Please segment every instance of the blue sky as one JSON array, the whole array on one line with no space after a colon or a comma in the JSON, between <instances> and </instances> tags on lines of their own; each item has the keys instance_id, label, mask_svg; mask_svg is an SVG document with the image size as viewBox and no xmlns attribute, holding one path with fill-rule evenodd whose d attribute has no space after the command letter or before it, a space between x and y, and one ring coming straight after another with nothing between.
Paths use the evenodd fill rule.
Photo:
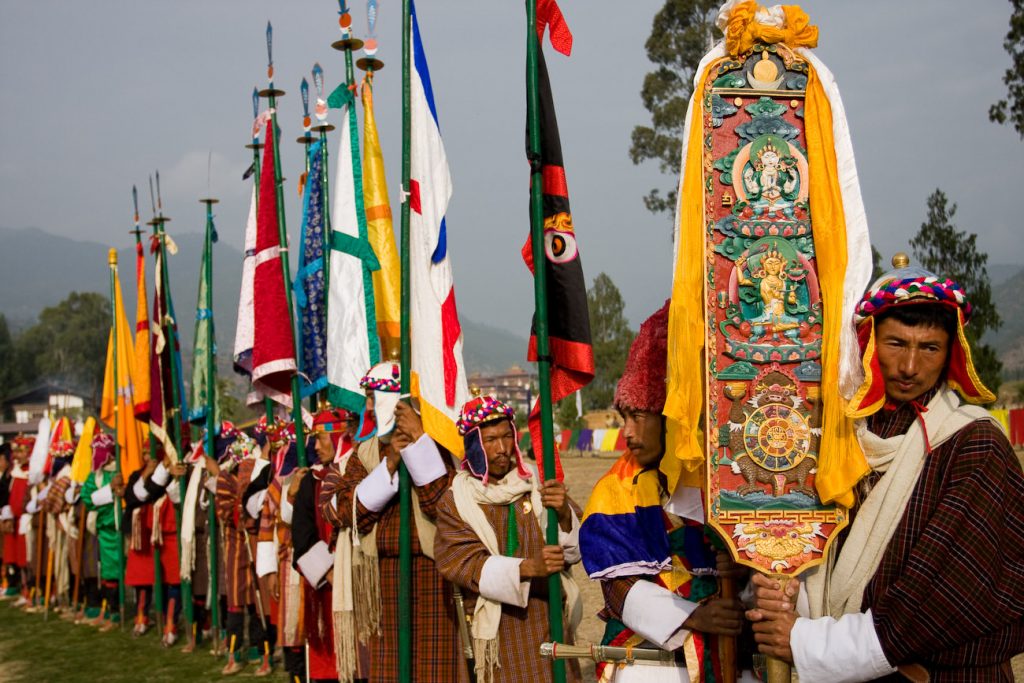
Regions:
<instances>
[{"instance_id":1,"label":"blue sky","mask_svg":"<svg viewBox=\"0 0 1024 683\"><path fill-rule=\"evenodd\" d=\"M131 184L145 188L148 173L160 168L171 232L200 231L205 219L198 199L210 192L221 198L217 222L223 240L241 246L250 185L240 177L250 160L251 89L265 84L265 23L274 22L276 85L289 92L279 105L286 187L293 188L301 170L299 81L320 60L330 89L344 77L343 59L329 44L338 38L336 3L328 0L178 0L174 2L95 0L79 3L0 1L0 86L5 94L0 141L0 226L37 227L57 234L124 247L129 243ZM1024 145L1013 130L987 122L987 107L1004 93L1000 79L1010 60L1002 47L1011 3L1001 0L967 3L942 0L831 2L817 0L803 5L822 32L817 53L837 76L847 110L873 239L885 256L904 248L924 217L926 196L938 185L959 205L958 226L974 232L993 263L1024 264L1018 197L1024 176ZM447 219L460 309L466 317L525 334L532 308L532 284L518 254L527 230L527 167L523 155L525 23L521 1L421 0L418 11L455 188ZM671 254L669 218L648 214L641 198L651 186L668 184L652 163L637 168L627 159L631 128L648 120L638 96L643 76L650 69L643 47L660 0L560 0L576 41L571 59L548 53L575 224L588 281L603 270L620 286L634 327L669 294ZM376 82L377 113L394 203L400 174L400 2L381 0L377 28L384 68ZM288 193L288 227L293 236L300 226L294 189ZM356 35L365 35L365 3L353 2Z\"/></svg>"}]
</instances>

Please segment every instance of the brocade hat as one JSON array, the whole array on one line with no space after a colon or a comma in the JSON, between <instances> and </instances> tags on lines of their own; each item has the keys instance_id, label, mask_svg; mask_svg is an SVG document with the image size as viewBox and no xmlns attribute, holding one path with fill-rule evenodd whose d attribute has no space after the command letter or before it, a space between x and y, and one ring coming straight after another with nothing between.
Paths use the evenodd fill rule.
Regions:
<instances>
[{"instance_id":1,"label":"brocade hat","mask_svg":"<svg viewBox=\"0 0 1024 683\"><path fill-rule=\"evenodd\" d=\"M401 371L399 363L392 361L384 361L373 366L360 381L360 386L365 390L373 392L374 408L371 416L364 407L356 437L357 441L363 441L373 436L384 437L390 434L395 425L395 410L400 399L400 383Z\"/></svg>"},{"instance_id":2,"label":"brocade hat","mask_svg":"<svg viewBox=\"0 0 1024 683\"><path fill-rule=\"evenodd\" d=\"M513 444L516 467L519 474L524 480L532 475L525 467L519 447L519 437L515 422L515 412L513 408L492 396L486 395L473 398L462 407L457 425L459 432L463 437L465 450L465 457L460 466L487 485L489 477L489 466L481 435L481 427L507 420L511 426L514 440Z\"/></svg>"},{"instance_id":3,"label":"brocade hat","mask_svg":"<svg viewBox=\"0 0 1024 683\"><path fill-rule=\"evenodd\" d=\"M666 400L668 324L670 300L666 300L665 304L641 325L638 333L631 346L624 370L615 391L614 404L617 408L626 408L659 414L663 411Z\"/></svg>"},{"instance_id":4,"label":"brocade hat","mask_svg":"<svg viewBox=\"0 0 1024 683\"><path fill-rule=\"evenodd\" d=\"M905 255L899 254L893 258L894 270L883 275L870 286L855 309L855 317L861 349L865 379L848 406L847 415L854 418L866 417L878 411L886 402L885 386L878 357L875 336L875 320L879 315L896 307L928 305L945 306L956 314L956 333L950 340L950 351L945 381L969 403L984 404L994 402L995 396L983 384L974 367L964 329L970 318L973 309L962 287L953 280L940 277L920 267L910 265Z\"/></svg>"},{"instance_id":5,"label":"brocade hat","mask_svg":"<svg viewBox=\"0 0 1024 683\"><path fill-rule=\"evenodd\" d=\"M345 453L351 448L351 440L347 434L348 424L353 418L354 414L347 410L333 407L323 402L318 413L313 417L312 434L328 434L335 449L335 456ZM344 441L345 447L338 448Z\"/></svg>"},{"instance_id":6,"label":"brocade hat","mask_svg":"<svg viewBox=\"0 0 1024 683\"><path fill-rule=\"evenodd\" d=\"M35 440L35 436L22 434L20 434L14 438L12 442L12 450L26 450L30 451L34 448Z\"/></svg>"},{"instance_id":7,"label":"brocade hat","mask_svg":"<svg viewBox=\"0 0 1024 683\"><path fill-rule=\"evenodd\" d=\"M100 470L112 462L115 456L115 443L112 436L98 430L92 439L93 471Z\"/></svg>"}]
</instances>

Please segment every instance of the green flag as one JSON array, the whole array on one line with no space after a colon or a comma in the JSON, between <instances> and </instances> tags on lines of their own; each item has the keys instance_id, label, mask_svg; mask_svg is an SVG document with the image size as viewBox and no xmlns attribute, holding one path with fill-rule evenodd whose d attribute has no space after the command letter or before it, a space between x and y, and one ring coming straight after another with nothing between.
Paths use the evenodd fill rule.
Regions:
<instances>
[{"instance_id":1,"label":"green flag","mask_svg":"<svg viewBox=\"0 0 1024 683\"><path fill-rule=\"evenodd\" d=\"M204 424L211 422L208 418L212 413L212 425L220 423L219 408L217 399L215 366L216 348L212 307L212 245L217 239L212 212L208 210L206 231L198 291L195 322L189 418L190 422Z\"/></svg>"}]
</instances>

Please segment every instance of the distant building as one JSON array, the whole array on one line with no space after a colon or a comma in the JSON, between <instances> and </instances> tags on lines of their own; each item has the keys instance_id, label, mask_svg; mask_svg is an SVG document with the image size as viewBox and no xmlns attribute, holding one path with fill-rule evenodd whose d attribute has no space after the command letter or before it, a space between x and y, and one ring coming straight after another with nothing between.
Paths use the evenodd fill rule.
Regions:
<instances>
[{"instance_id":1,"label":"distant building","mask_svg":"<svg viewBox=\"0 0 1024 683\"><path fill-rule=\"evenodd\" d=\"M471 389L477 388L481 394L494 396L515 408L518 414L522 416L527 414L529 410L529 403L535 394L537 375L514 365L501 374L493 374L473 373L468 378L468 383Z\"/></svg>"},{"instance_id":2,"label":"distant building","mask_svg":"<svg viewBox=\"0 0 1024 683\"><path fill-rule=\"evenodd\" d=\"M606 409L604 410L595 410L585 413L582 417L586 429L600 429L621 428L622 424L621 417L617 411L613 409Z\"/></svg>"},{"instance_id":3,"label":"distant building","mask_svg":"<svg viewBox=\"0 0 1024 683\"><path fill-rule=\"evenodd\" d=\"M86 410L86 400L83 392L52 382L45 382L11 395L4 400L2 414L13 418L13 422L0 422L0 438L7 440L19 433L35 433L40 419L45 415L51 417L67 416L73 418L81 418Z\"/></svg>"}]
</instances>

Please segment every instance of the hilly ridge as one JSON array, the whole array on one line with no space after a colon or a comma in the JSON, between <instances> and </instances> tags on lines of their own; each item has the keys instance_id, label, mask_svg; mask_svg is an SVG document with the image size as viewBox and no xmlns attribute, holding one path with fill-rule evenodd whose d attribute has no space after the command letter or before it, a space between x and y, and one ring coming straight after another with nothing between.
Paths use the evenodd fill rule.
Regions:
<instances>
[{"instance_id":1,"label":"hilly ridge","mask_svg":"<svg viewBox=\"0 0 1024 683\"><path fill-rule=\"evenodd\" d=\"M108 246L97 242L56 236L36 228L14 229L0 227L0 310L7 318L13 331L32 326L43 308L58 304L72 291L100 293L109 297ZM168 258L171 289L187 364L193 338L194 316L204 235L196 232L175 233L170 231L179 253ZM228 368L235 330L243 254L236 248L221 241L214 245L214 274L213 291L220 366ZM514 364L525 365L527 338L463 317L462 322L465 338L465 361L470 372L501 372ZM118 250L120 279L127 315L133 321L136 302L134 245ZM152 297L154 285L154 260L148 253L148 238L143 238L147 249L146 272L148 296ZM131 236L125 235L125 243L130 244Z\"/></svg>"}]
</instances>

